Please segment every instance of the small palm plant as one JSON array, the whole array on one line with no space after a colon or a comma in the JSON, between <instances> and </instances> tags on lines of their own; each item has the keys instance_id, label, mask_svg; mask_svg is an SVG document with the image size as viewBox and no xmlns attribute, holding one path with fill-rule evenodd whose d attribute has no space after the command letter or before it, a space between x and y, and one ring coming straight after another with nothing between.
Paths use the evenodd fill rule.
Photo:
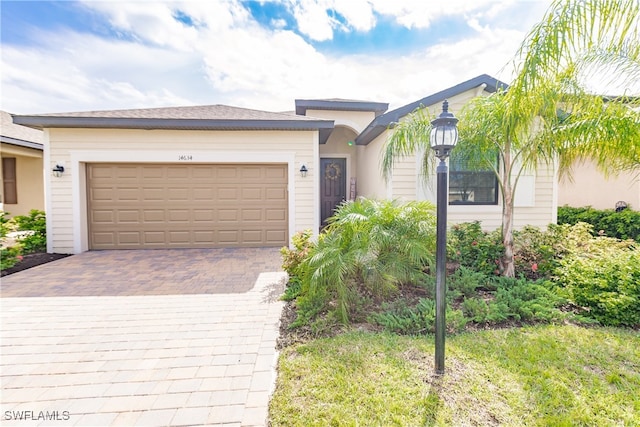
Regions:
<instances>
[{"instance_id":1,"label":"small palm plant","mask_svg":"<svg viewBox=\"0 0 640 427\"><path fill-rule=\"evenodd\" d=\"M320 235L318 242L305 263L303 280L311 298L320 298L326 307L335 300L335 314L338 321L348 323L357 303L366 295L379 299L394 293L402 283L417 283L423 280L426 269L433 265L435 250L435 223L434 206L427 202L414 201L402 204L396 201L381 201L366 199L360 199L353 202L344 202L336 211L324 233Z\"/></svg>"}]
</instances>

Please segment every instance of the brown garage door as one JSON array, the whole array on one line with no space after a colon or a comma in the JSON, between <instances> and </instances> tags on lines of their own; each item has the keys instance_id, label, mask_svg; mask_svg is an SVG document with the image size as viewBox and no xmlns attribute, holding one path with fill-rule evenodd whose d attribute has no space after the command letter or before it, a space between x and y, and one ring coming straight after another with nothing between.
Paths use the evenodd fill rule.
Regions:
<instances>
[{"instance_id":1,"label":"brown garage door","mask_svg":"<svg viewBox=\"0 0 640 427\"><path fill-rule=\"evenodd\" d=\"M195 248L269 246L284 246L288 239L287 167L283 164L87 164L87 175L89 244L91 249L182 248Z\"/></svg>"}]
</instances>

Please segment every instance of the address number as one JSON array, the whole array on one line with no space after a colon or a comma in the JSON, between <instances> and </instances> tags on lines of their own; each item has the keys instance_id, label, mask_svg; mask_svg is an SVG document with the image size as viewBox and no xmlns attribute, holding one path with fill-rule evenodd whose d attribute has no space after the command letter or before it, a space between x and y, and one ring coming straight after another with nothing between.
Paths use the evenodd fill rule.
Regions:
<instances>
[{"instance_id":1,"label":"address number","mask_svg":"<svg viewBox=\"0 0 640 427\"><path fill-rule=\"evenodd\" d=\"M193 160L193 156L191 155L179 155L178 158L179 161L191 161Z\"/></svg>"}]
</instances>

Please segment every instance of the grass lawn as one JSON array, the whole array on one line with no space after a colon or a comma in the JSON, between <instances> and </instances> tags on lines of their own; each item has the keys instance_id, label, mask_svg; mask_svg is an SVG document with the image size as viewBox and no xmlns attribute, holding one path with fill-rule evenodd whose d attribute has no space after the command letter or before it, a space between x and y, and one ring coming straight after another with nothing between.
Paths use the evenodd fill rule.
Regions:
<instances>
[{"instance_id":1,"label":"grass lawn","mask_svg":"<svg viewBox=\"0 0 640 427\"><path fill-rule=\"evenodd\" d=\"M586 328L569 326L542 326L472 332L446 338L446 375L439 378L432 376L434 351L433 337L413 337L357 332L288 347L280 354L278 383L269 408L272 426L309 426L314 425L357 426L490 425L523 426L640 426L640 335L637 331L609 328Z\"/></svg>"}]
</instances>

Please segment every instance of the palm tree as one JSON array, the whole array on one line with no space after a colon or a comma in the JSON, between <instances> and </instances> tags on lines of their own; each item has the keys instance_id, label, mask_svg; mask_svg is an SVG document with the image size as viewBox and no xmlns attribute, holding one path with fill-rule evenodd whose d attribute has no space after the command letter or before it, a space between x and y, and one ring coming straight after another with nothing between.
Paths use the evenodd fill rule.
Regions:
<instances>
[{"instance_id":1,"label":"palm tree","mask_svg":"<svg viewBox=\"0 0 640 427\"><path fill-rule=\"evenodd\" d=\"M556 0L547 11L543 20L532 29L514 57L516 76L510 87L487 96L473 99L459 114L460 141L453 154L464 159L469 167L493 171L497 177L502 201L502 238L505 250L502 265L503 274L512 278L515 274L513 256L513 213L515 193L520 175L541 165L557 165L561 174L570 175L571 167L578 160L593 159L605 174L627 169L640 169L640 97L633 97L628 93L615 97L605 97L588 92L588 82L605 66L609 82L630 89L640 81L640 3L634 0ZM382 165L385 176L390 176L396 158L424 150L423 169L427 177L433 166L433 154L429 147L430 116L423 110L418 110L396 126L385 148Z\"/></svg>"}]
</instances>

